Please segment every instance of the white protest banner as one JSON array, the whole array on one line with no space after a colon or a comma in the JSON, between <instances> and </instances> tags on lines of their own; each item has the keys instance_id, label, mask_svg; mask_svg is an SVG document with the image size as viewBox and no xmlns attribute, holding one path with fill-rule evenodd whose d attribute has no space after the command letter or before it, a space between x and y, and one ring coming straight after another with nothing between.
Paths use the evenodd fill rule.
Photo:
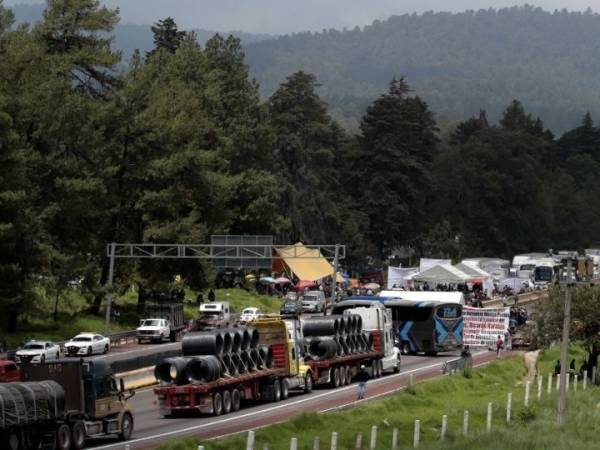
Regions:
<instances>
[{"instance_id":1,"label":"white protest banner","mask_svg":"<svg viewBox=\"0 0 600 450\"><path fill-rule=\"evenodd\" d=\"M463 309L463 345L467 345L475 347L479 346L488 347L495 347L496 341L499 334L504 341L505 333L509 330L510 308L474 308L465 306Z\"/></svg>"}]
</instances>

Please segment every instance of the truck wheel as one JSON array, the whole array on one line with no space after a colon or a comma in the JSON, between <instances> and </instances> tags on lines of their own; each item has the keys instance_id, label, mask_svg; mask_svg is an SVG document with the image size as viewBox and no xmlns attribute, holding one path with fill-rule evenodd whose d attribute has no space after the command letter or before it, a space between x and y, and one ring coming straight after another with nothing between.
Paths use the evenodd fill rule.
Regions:
<instances>
[{"instance_id":1,"label":"truck wheel","mask_svg":"<svg viewBox=\"0 0 600 450\"><path fill-rule=\"evenodd\" d=\"M40 359L40 363L43 364L45 363L45 355L41 355Z\"/></svg>"},{"instance_id":2,"label":"truck wheel","mask_svg":"<svg viewBox=\"0 0 600 450\"><path fill-rule=\"evenodd\" d=\"M333 370L332 371L330 375L331 381L330 379L331 387L335 388L339 387L340 383L340 374L337 366L334 368L329 370Z\"/></svg>"},{"instance_id":3,"label":"truck wheel","mask_svg":"<svg viewBox=\"0 0 600 450\"><path fill-rule=\"evenodd\" d=\"M307 393L307 394L312 392L313 386L312 374L309 372L307 372L306 376L305 374L304 392Z\"/></svg>"},{"instance_id":4,"label":"truck wheel","mask_svg":"<svg viewBox=\"0 0 600 450\"><path fill-rule=\"evenodd\" d=\"M394 373L398 373L400 372L400 368L401 362L400 355L398 355L397 361L395 366L394 367Z\"/></svg>"},{"instance_id":5,"label":"truck wheel","mask_svg":"<svg viewBox=\"0 0 600 450\"><path fill-rule=\"evenodd\" d=\"M171 343L172 342L176 342L177 340L177 332L173 331L172 330L169 337Z\"/></svg>"},{"instance_id":6,"label":"truck wheel","mask_svg":"<svg viewBox=\"0 0 600 450\"><path fill-rule=\"evenodd\" d=\"M373 378L378 378L378 365L376 360L373 360L371 363L371 373Z\"/></svg>"},{"instance_id":7,"label":"truck wheel","mask_svg":"<svg viewBox=\"0 0 600 450\"><path fill-rule=\"evenodd\" d=\"M350 366L346 366L346 384L348 385L352 383L352 370Z\"/></svg>"},{"instance_id":8,"label":"truck wheel","mask_svg":"<svg viewBox=\"0 0 600 450\"><path fill-rule=\"evenodd\" d=\"M288 380L286 379L282 379L281 382L281 398L282 400L286 400L288 398L289 394L289 387Z\"/></svg>"},{"instance_id":9,"label":"truck wheel","mask_svg":"<svg viewBox=\"0 0 600 450\"><path fill-rule=\"evenodd\" d=\"M138 337L137 342L139 346L142 342L142 339L140 338L139 339Z\"/></svg>"},{"instance_id":10,"label":"truck wheel","mask_svg":"<svg viewBox=\"0 0 600 450\"><path fill-rule=\"evenodd\" d=\"M406 342L406 341L402 343L402 345L401 350L402 354L407 355L411 353L410 343Z\"/></svg>"},{"instance_id":11,"label":"truck wheel","mask_svg":"<svg viewBox=\"0 0 600 450\"><path fill-rule=\"evenodd\" d=\"M109 346L110 345L106 344L103 351L103 354L107 354L109 350Z\"/></svg>"},{"instance_id":12,"label":"truck wheel","mask_svg":"<svg viewBox=\"0 0 600 450\"><path fill-rule=\"evenodd\" d=\"M231 395L232 411L239 411L240 408L241 398L239 390L235 389L233 389Z\"/></svg>"},{"instance_id":13,"label":"truck wheel","mask_svg":"<svg viewBox=\"0 0 600 450\"><path fill-rule=\"evenodd\" d=\"M7 450L19 450L20 448L20 440L19 436L17 432L11 431L11 433L10 431L4 440L3 438L3 442L5 442Z\"/></svg>"},{"instance_id":14,"label":"truck wheel","mask_svg":"<svg viewBox=\"0 0 600 450\"><path fill-rule=\"evenodd\" d=\"M346 373L345 368L346 367L343 366L339 367L339 374L340 382L339 386L345 386L346 384Z\"/></svg>"},{"instance_id":15,"label":"truck wheel","mask_svg":"<svg viewBox=\"0 0 600 450\"><path fill-rule=\"evenodd\" d=\"M380 360L378 362L378 376L380 377L384 375L383 362L384 361Z\"/></svg>"},{"instance_id":16,"label":"truck wheel","mask_svg":"<svg viewBox=\"0 0 600 450\"><path fill-rule=\"evenodd\" d=\"M75 422L72 427L71 434L72 448L75 450L80 450L84 448L85 442L85 438L86 436L84 424L81 422Z\"/></svg>"},{"instance_id":17,"label":"truck wheel","mask_svg":"<svg viewBox=\"0 0 600 450\"><path fill-rule=\"evenodd\" d=\"M127 412L122 415L121 424L119 438L120 440L125 441L130 439L133 431L134 424L132 415Z\"/></svg>"},{"instance_id":18,"label":"truck wheel","mask_svg":"<svg viewBox=\"0 0 600 450\"><path fill-rule=\"evenodd\" d=\"M56 432L56 450L70 450L71 446L71 430L67 424L61 424L58 428Z\"/></svg>"},{"instance_id":19,"label":"truck wheel","mask_svg":"<svg viewBox=\"0 0 600 450\"><path fill-rule=\"evenodd\" d=\"M219 416L222 414L223 410L223 400L221 394L217 392L213 396L213 413L215 416Z\"/></svg>"},{"instance_id":20,"label":"truck wheel","mask_svg":"<svg viewBox=\"0 0 600 450\"><path fill-rule=\"evenodd\" d=\"M278 403L281 399L281 385L278 379L273 380L273 401Z\"/></svg>"},{"instance_id":21,"label":"truck wheel","mask_svg":"<svg viewBox=\"0 0 600 450\"><path fill-rule=\"evenodd\" d=\"M228 389L223 392L223 413L226 414L230 413L232 408L232 398L231 393Z\"/></svg>"},{"instance_id":22,"label":"truck wheel","mask_svg":"<svg viewBox=\"0 0 600 450\"><path fill-rule=\"evenodd\" d=\"M87 356L91 356L92 354L92 347L90 347L92 346L88 347L87 352Z\"/></svg>"}]
</instances>

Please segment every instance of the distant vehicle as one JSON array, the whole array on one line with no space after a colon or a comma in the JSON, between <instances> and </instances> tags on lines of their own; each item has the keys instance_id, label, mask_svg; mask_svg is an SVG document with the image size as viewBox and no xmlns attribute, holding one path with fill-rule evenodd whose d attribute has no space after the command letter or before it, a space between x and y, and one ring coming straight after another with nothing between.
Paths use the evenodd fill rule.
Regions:
<instances>
[{"instance_id":1,"label":"distant vehicle","mask_svg":"<svg viewBox=\"0 0 600 450\"><path fill-rule=\"evenodd\" d=\"M196 320L196 331L208 331L217 328L224 328L231 325L230 307L228 302L211 302L211 303L200 304L199 311L200 317Z\"/></svg>"},{"instance_id":2,"label":"distant vehicle","mask_svg":"<svg viewBox=\"0 0 600 450\"><path fill-rule=\"evenodd\" d=\"M139 344L143 342L141 341L147 340L151 342L156 342L161 343L170 336L171 328L170 323L168 319L155 318L150 319L145 319L140 321L140 325L136 330L136 336Z\"/></svg>"},{"instance_id":3,"label":"distant vehicle","mask_svg":"<svg viewBox=\"0 0 600 450\"><path fill-rule=\"evenodd\" d=\"M256 320L261 314L260 310L259 309L254 307L249 307L251 308L245 308L242 312L240 318L240 322L243 323L249 322L253 320Z\"/></svg>"},{"instance_id":4,"label":"distant vehicle","mask_svg":"<svg viewBox=\"0 0 600 450\"><path fill-rule=\"evenodd\" d=\"M303 305L298 301L293 301L287 300L283 305L280 310L280 315L284 316L297 317L301 315L303 311Z\"/></svg>"},{"instance_id":5,"label":"distant vehicle","mask_svg":"<svg viewBox=\"0 0 600 450\"><path fill-rule=\"evenodd\" d=\"M60 356L60 347L55 343L48 341L30 341L15 353L15 362L20 364L33 363L44 363L51 360L58 360Z\"/></svg>"},{"instance_id":6,"label":"distant vehicle","mask_svg":"<svg viewBox=\"0 0 600 450\"><path fill-rule=\"evenodd\" d=\"M315 313L324 312L326 305L326 299L324 293L321 291L308 291L303 294L302 301L302 306L303 312L311 312Z\"/></svg>"},{"instance_id":7,"label":"distant vehicle","mask_svg":"<svg viewBox=\"0 0 600 450\"><path fill-rule=\"evenodd\" d=\"M177 341L184 329L186 324L184 319L183 304L175 302L176 303L146 303L144 314L146 318L140 321L140 325L136 330L136 335L139 344L145 340L152 342L161 342L167 339L173 342Z\"/></svg>"},{"instance_id":8,"label":"distant vehicle","mask_svg":"<svg viewBox=\"0 0 600 450\"><path fill-rule=\"evenodd\" d=\"M65 354L67 356L89 356L96 353L106 354L110 349L110 339L101 335L92 333L80 333L69 341L64 344Z\"/></svg>"},{"instance_id":9,"label":"distant vehicle","mask_svg":"<svg viewBox=\"0 0 600 450\"><path fill-rule=\"evenodd\" d=\"M5 382L11 382L20 381L21 377L21 373L20 369L14 361L6 360L0 360L0 383Z\"/></svg>"}]
</instances>

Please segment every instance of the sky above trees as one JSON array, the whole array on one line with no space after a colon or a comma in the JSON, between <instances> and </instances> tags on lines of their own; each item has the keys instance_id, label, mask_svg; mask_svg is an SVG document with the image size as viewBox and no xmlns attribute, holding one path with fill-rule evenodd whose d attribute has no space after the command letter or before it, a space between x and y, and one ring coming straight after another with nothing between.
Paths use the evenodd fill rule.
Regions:
<instances>
[{"instance_id":1,"label":"sky above trees","mask_svg":"<svg viewBox=\"0 0 600 450\"><path fill-rule=\"evenodd\" d=\"M110 7L118 6L121 11L122 23L148 24L171 15L181 28L201 28L222 31L239 30L256 33L282 34L309 30L318 32L324 28L340 28L366 25L377 19L384 19L394 14L421 13L429 10L458 12L466 9L499 8L517 5L530 4L549 10L559 9L584 10L589 7L599 13L598 0L455 0L451 2L447 0L287 0L253 0L249 1L231 0L101 0ZM43 3L45 0L5 0L6 5L33 3Z\"/></svg>"}]
</instances>

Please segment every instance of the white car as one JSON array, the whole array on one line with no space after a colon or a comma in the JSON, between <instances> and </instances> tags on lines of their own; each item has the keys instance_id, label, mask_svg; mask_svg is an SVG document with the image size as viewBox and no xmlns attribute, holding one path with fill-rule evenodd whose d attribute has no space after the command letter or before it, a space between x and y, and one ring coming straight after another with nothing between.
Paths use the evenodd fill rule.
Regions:
<instances>
[{"instance_id":1,"label":"white car","mask_svg":"<svg viewBox=\"0 0 600 450\"><path fill-rule=\"evenodd\" d=\"M106 354L110 349L110 339L101 335L92 333L80 333L69 341L64 344L64 347L66 356L89 356L96 353Z\"/></svg>"},{"instance_id":2,"label":"white car","mask_svg":"<svg viewBox=\"0 0 600 450\"><path fill-rule=\"evenodd\" d=\"M50 341L30 341L15 353L15 362L20 364L27 363L44 363L51 360L58 360L60 357L60 346Z\"/></svg>"},{"instance_id":3,"label":"white car","mask_svg":"<svg viewBox=\"0 0 600 450\"><path fill-rule=\"evenodd\" d=\"M240 318L240 322L245 323L245 322L249 322L255 320L260 317L261 313L259 309L257 308L251 307L249 308L245 308L242 312Z\"/></svg>"}]
</instances>

